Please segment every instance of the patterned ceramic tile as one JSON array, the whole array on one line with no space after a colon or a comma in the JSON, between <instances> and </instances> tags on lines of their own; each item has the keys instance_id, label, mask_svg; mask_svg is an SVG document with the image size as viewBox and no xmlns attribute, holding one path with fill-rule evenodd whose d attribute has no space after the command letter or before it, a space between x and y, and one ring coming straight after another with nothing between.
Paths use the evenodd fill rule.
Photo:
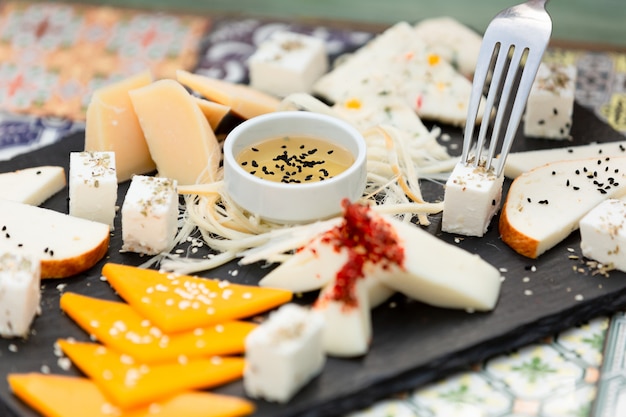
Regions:
<instances>
[{"instance_id":1,"label":"patterned ceramic tile","mask_svg":"<svg viewBox=\"0 0 626 417\"><path fill-rule=\"evenodd\" d=\"M0 108L8 111L43 116L56 116L79 120L83 119L90 92L103 84L150 68L157 77L172 76L177 68L189 69L195 67L200 38L208 27L208 18L171 15L92 6L81 6L59 3L6 2L0 8Z\"/></svg>"}]
</instances>

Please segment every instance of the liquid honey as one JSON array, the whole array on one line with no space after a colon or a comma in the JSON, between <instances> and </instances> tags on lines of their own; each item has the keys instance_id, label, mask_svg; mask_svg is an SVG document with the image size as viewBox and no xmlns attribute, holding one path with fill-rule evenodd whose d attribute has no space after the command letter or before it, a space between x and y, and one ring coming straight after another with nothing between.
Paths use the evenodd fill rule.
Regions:
<instances>
[{"instance_id":1,"label":"liquid honey","mask_svg":"<svg viewBox=\"0 0 626 417\"><path fill-rule=\"evenodd\" d=\"M343 172L353 164L355 158L350 151L344 147L323 139L305 136L283 136L275 138L271 138L260 142L254 146L243 150L237 157L237 161L247 172L264 179L277 182L288 183L303 183L327 180Z\"/></svg>"}]
</instances>

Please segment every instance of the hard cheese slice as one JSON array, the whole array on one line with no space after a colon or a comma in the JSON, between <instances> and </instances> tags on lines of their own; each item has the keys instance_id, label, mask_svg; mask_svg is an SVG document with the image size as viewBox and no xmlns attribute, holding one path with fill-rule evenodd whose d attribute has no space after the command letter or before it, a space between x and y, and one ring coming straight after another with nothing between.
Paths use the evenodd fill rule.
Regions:
<instances>
[{"instance_id":1,"label":"hard cheese slice","mask_svg":"<svg viewBox=\"0 0 626 417\"><path fill-rule=\"evenodd\" d=\"M194 99L209 123L210 127L214 130L216 130L223 119L227 116L230 111L230 107L225 105L210 101L202 98L194 97Z\"/></svg>"},{"instance_id":2,"label":"hard cheese slice","mask_svg":"<svg viewBox=\"0 0 626 417\"><path fill-rule=\"evenodd\" d=\"M579 222L583 216L600 203L609 198L618 198L626 194L626 156L617 157L599 156L594 158L558 161L535 168L517 177L510 186L499 220L499 229L502 240L518 253L530 258L536 258L559 243L579 227Z\"/></svg>"},{"instance_id":3,"label":"hard cheese slice","mask_svg":"<svg viewBox=\"0 0 626 417\"><path fill-rule=\"evenodd\" d=\"M180 185L214 181L221 156L221 150L214 133L195 100L178 82L170 79L163 79L146 86L130 91L130 97L146 139L152 158L155 162L160 176L177 180Z\"/></svg>"},{"instance_id":4,"label":"hard cheese slice","mask_svg":"<svg viewBox=\"0 0 626 417\"><path fill-rule=\"evenodd\" d=\"M64 168L59 166L39 166L0 174L0 195L5 199L31 205L38 206L65 187L66 183L65 172Z\"/></svg>"},{"instance_id":5,"label":"hard cheese slice","mask_svg":"<svg viewBox=\"0 0 626 417\"><path fill-rule=\"evenodd\" d=\"M73 293L64 293L60 300L61 309L87 332L109 347L132 356L137 360L146 363L162 362L169 360L177 360L181 355L188 357L239 354L245 351L245 337L257 326L252 323L240 321L229 321L174 334L167 334L140 315L130 306L125 303L98 299Z\"/></svg>"},{"instance_id":6,"label":"hard cheese slice","mask_svg":"<svg viewBox=\"0 0 626 417\"><path fill-rule=\"evenodd\" d=\"M115 417L236 417L249 415L254 412L254 405L249 401L240 398L203 392L184 392L161 399L148 405L128 410L122 410L111 404L94 382L86 378L62 375L57 375L34 373L8 374L8 382L14 394L31 407L45 417Z\"/></svg>"},{"instance_id":7,"label":"hard cheese slice","mask_svg":"<svg viewBox=\"0 0 626 417\"><path fill-rule=\"evenodd\" d=\"M294 293L286 290L234 284L227 281L164 273L158 271L111 263L106 263L101 271L114 289L138 312L166 332L176 332L190 330L226 321L248 317L261 313L290 301Z\"/></svg>"},{"instance_id":8,"label":"hard cheese slice","mask_svg":"<svg viewBox=\"0 0 626 417\"><path fill-rule=\"evenodd\" d=\"M41 260L41 278L65 278L87 270L97 263L107 252L110 239L109 225L71 216L52 210L11 201L0 198L0 226L3 235L0 241L0 251L29 253Z\"/></svg>"},{"instance_id":9,"label":"hard cheese slice","mask_svg":"<svg viewBox=\"0 0 626 417\"><path fill-rule=\"evenodd\" d=\"M99 344L59 340L58 344L64 352L78 368L93 380L112 403L121 408L128 408L147 405L155 401L192 389L209 389L236 380L243 375L244 359L239 357L222 357L187 359L182 357L180 361L149 365L138 362L132 357L117 352Z\"/></svg>"},{"instance_id":10,"label":"hard cheese slice","mask_svg":"<svg viewBox=\"0 0 626 417\"><path fill-rule=\"evenodd\" d=\"M116 156L116 171L118 182L130 179L132 175L147 173L155 169L155 164L152 159L143 133L129 96L129 91L151 84L152 80L151 74L147 71L95 90L90 101L86 115L85 140L85 151L114 151Z\"/></svg>"},{"instance_id":11,"label":"hard cheese slice","mask_svg":"<svg viewBox=\"0 0 626 417\"><path fill-rule=\"evenodd\" d=\"M593 143L575 146L516 152L509 153L505 164L504 175L513 179L525 172L545 164L563 160L572 160L596 157L617 156L626 156L626 141L617 141L615 142Z\"/></svg>"},{"instance_id":12,"label":"hard cheese slice","mask_svg":"<svg viewBox=\"0 0 626 417\"><path fill-rule=\"evenodd\" d=\"M248 119L260 115L277 111L281 101L275 97L245 85L236 84L226 81L218 79L190 73L183 70L178 70L176 74L178 81L182 84L206 98L226 106L229 106L234 113L243 118Z\"/></svg>"}]
</instances>

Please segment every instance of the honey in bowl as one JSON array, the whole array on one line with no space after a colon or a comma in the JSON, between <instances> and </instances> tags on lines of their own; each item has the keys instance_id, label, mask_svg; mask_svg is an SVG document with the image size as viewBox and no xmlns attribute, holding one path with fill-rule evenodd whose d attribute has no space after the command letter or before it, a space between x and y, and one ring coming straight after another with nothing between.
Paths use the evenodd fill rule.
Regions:
<instances>
[{"instance_id":1,"label":"honey in bowl","mask_svg":"<svg viewBox=\"0 0 626 417\"><path fill-rule=\"evenodd\" d=\"M241 167L249 173L265 180L284 183L306 183L326 180L338 175L349 168L354 162L354 156L348 149L324 139L306 136L283 136L264 140L240 152L236 158Z\"/></svg>"}]
</instances>

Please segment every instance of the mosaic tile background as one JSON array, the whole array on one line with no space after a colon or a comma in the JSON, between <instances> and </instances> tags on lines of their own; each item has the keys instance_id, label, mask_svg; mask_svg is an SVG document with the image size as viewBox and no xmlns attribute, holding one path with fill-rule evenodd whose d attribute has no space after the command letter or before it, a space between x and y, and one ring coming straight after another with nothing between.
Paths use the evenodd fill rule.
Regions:
<instances>
[{"instance_id":1,"label":"mosaic tile background","mask_svg":"<svg viewBox=\"0 0 626 417\"><path fill-rule=\"evenodd\" d=\"M248 19L215 19L96 7L82 7L56 3L33 6L23 2L7 2L0 8L0 160L55 142L69 133L83 129L84 110L92 90L109 81L150 67L157 77L165 77L177 68L193 69L199 73L239 82L247 82L245 62L257 45L273 31L285 28L323 38L333 58L353 50L371 38L371 33ZM611 321L609 317L599 318L522 349L499 356L445 379L383 401L368 409L353 413L348 417L474 417L586 417L590 415L598 389L603 362L603 346ZM545 59L577 63L578 71L576 100L581 104L590 108L611 126L626 135L626 54L592 52L550 49ZM626 385L621 375L618 383Z\"/></svg>"}]
</instances>

